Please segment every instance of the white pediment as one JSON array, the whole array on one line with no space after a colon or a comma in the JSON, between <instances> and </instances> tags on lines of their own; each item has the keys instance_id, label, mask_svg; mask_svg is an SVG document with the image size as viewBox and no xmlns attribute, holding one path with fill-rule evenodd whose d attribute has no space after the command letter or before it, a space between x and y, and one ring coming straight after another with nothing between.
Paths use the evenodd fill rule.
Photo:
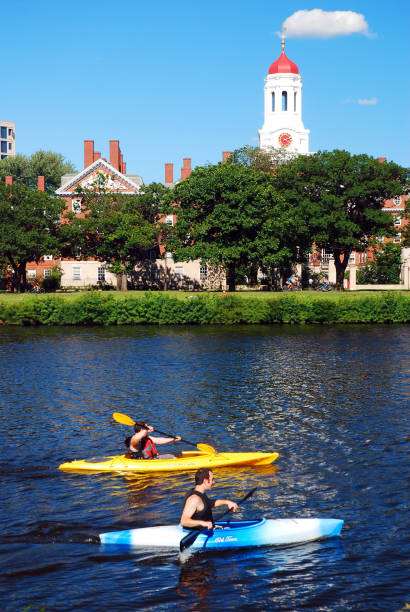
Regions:
<instances>
[{"instance_id":1,"label":"white pediment","mask_svg":"<svg viewBox=\"0 0 410 612\"><path fill-rule=\"evenodd\" d=\"M72 196L74 191L77 186L87 188L98 185L98 173L107 177L106 188L113 192L130 193L137 193L143 183L142 178L135 174L132 179L121 173L109 163L102 159L98 159L92 164L76 175L71 175L68 180L56 191L56 195L65 196Z\"/></svg>"}]
</instances>

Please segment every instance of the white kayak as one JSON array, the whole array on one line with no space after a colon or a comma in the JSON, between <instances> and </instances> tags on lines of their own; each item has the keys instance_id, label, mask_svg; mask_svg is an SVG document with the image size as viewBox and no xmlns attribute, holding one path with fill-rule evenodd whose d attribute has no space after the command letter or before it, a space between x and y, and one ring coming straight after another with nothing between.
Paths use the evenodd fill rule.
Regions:
<instances>
[{"instance_id":1,"label":"white kayak","mask_svg":"<svg viewBox=\"0 0 410 612\"><path fill-rule=\"evenodd\" d=\"M240 521L216 521L214 530L207 530L200 533L190 548L195 550L202 549L222 549L271 545L285 545L301 543L340 535L344 520L334 519L306 518L299 519L271 519L263 518L258 520ZM132 547L162 547L179 548L180 540L190 532L179 525L170 525L135 529L104 533L99 536L102 544Z\"/></svg>"}]
</instances>

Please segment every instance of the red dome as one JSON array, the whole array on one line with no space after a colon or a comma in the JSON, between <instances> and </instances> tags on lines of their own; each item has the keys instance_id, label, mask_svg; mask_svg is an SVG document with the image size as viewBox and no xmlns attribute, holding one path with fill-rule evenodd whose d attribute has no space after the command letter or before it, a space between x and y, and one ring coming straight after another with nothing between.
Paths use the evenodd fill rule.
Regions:
<instances>
[{"instance_id":1,"label":"red dome","mask_svg":"<svg viewBox=\"0 0 410 612\"><path fill-rule=\"evenodd\" d=\"M268 74L284 73L288 73L299 74L298 66L288 58L285 53L284 48L284 41L282 41L282 52L280 56L277 60L272 63L269 69Z\"/></svg>"}]
</instances>

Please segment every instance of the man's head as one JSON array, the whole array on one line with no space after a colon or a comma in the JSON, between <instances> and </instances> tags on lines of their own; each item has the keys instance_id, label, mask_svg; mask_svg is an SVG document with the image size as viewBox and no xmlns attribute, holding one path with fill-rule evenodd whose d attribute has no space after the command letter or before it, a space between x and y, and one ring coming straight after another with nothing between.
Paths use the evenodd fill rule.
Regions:
<instances>
[{"instance_id":1,"label":"man's head","mask_svg":"<svg viewBox=\"0 0 410 612\"><path fill-rule=\"evenodd\" d=\"M137 433L141 431L142 430L147 430L148 432L148 425L147 425L143 422L136 422L134 425L134 432Z\"/></svg>"},{"instance_id":2,"label":"man's head","mask_svg":"<svg viewBox=\"0 0 410 612\"><path fill-rule=\"evenodd\" d=\"M210 486L209 488L213 485L214 481L213 474L211 470L207 468L201 468L196 472L195 477L195 484L198 485L202 485L206 480L205 484L209 484Z\"/></svg>"}]
</instances>

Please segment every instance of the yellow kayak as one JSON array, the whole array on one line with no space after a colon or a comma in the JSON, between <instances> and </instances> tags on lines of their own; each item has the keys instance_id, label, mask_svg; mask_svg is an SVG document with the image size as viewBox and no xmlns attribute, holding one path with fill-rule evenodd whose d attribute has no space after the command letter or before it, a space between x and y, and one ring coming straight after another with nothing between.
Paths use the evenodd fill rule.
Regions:
<instances>
[{"instance_id":1,"label":"yellow kayak","mask_svg":"<svg viewBox=\"0 0 410 612\"><path fill-rule=\"evenodd\" d=\"M217 467L236 466L258 466L269 465L280 455L276 452L272 453L257 452L239 453L217 453L211 454L198 451L184 451L180 457L169 459L130 459L124 455L120 455L86 460L77 460L60 464L59 469L66 471L82 472L166 472L188 470L196 470L203 467L212 469Z\"/></svg>"}]
</instances>

